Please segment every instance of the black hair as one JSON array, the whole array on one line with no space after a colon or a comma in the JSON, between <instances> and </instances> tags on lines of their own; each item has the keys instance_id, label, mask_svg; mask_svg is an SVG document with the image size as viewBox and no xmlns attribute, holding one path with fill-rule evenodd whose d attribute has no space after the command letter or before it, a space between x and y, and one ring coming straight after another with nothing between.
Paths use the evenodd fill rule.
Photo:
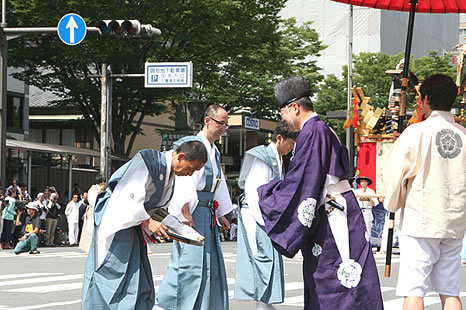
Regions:
<instances>
[{"instance_id":1,"label":"black hair","mask_svg":"<svg viewBox=\"0 0 466 310\"><path fill-rule=\"evenodd\" d=\"M283 122L279 122L276 127L272 136L272 141L275 142L277 141L277 136L280 135L284 138L282 139L291 139L296 140L297 136L298 136L299 132L290 130L290 129L286 123L282 121Z\"/></svg>"},{"instance_id":2,"label":"black hair","mask_svg":"<svg viewBox=\"0 0 466 310\"><path fill-rule=\"evenodd\" d=\"M94 185L95 184L99 184L103 182L106 182L105 176L104 178L102 175L97 175L95 181Z\"/></svg>"},{"instance_id":3,"label":"black hair","mask_svg":"<svg viewBox=\"0 0 466 310\"><path fill-rule=\"evenodd\" d=\"M202 122L204 125L204 121L205 117L215 117L219 109L222 109L226 111L227 110L223 107L217 104L209 104L204 111Z\"/></svg>"},{"instance_id":4,"label":"black hair","mask_svg":"<svg viewBox=\"0 0 466 310\"><path fill-rule=\"evenodd\" d=\"M310 97L304 97L297 100L296 103L303 108L305 109L303 110L309 110L314 111L313 103Z\"/></svg>"},{"instance_id":5,"label":"black hair","mask_svg":"<svg viewBox=\"0 0 466 310\"><path fill-rule=\"evenodd\" d=\"M446 75L442 74L434 74L425 80L420 87L421 99L424 100L425 96L427 96L432 110L450 111L458 93L458 89L452 78Z\"/></svg>"},{"instance_id":6,"label":"black hair","mask_svg":"<svg viewBox=\"0 0 466 310\"><path fill-rule=\"evenodd\" d=\"M189 142L185 142L175 149L175 152L179 153L183 153L186 155L186 159L189 161L198 161L198 160L204 163L208 162L207 161L207 151L203 143L199 141L187 141Z\"/></svg>"},{"instance_id":7,"label":"black hair","mask_svg":"<svg viewBox=\"0 0 466 310\"><path fill-rule=\"evenodd\" d=\"M8 191L8 196L11 196L13 192L16 193L17 189L12 187L12 189L11 187Z\"/></svg>"}]
</instances>

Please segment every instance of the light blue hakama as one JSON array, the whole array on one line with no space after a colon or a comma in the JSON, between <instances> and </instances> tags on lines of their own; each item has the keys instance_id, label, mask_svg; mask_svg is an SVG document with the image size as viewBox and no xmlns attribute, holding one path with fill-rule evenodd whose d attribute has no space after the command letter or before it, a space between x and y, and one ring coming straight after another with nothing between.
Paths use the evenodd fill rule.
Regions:
<instances>
[{"instance_id":1,"label":"light blue hakama","mask_svg":"<svg viewBox=\"0 0 466 310\"><path fill-rule=\"evenodd\" d=\"M260 301L267 304L282 303L284 299L284 288L283 261L281 256L273 247L271 240L267 235L263 226L256 224L256 233L257 253L253 256L248 240L241 213L242 208L247 208L247 205L242 205L239 214L237 249L237 256L234 298L241 300L249 300Z\"/></svg>"},{"instance_id":2,"label":"light blue hakama","mask_svg":"<svg viewBox=\"0 0 466 310\"><path fill-rule=\"evenodd\" d=\"M274 248L270 239L266 234L264 226L260 224L254 219L252 221L255 225L255 230L251 226L247 231L244 216L250 216L255 217L251 213L245 214L245 209L250 209L247 204L241 201L238 222L237 254L234 298L241 300L247 300L260 301L267 304L282 303L284 299L284 286L283 263L282 257ZM255 177L250 176L255 157L263 161L272 172L272 179L280 180L280 171L278 162L273 148L270 146L258 146L248 151L244 159L238 184L244 189L247 177ZM252 250L250 242L255 242L256 253ZM248 238L248 233L255 233L255 238ZM253 225L250 221L248 225Z\"/></svg>"}]
</instances>

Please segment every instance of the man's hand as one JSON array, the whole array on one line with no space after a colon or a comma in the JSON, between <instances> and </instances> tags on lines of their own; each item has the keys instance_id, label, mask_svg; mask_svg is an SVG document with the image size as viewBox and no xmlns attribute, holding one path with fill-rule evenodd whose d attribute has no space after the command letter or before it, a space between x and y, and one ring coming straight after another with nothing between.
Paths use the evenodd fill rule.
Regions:
<instances>
[{"instance_id":1,"label":"man's hand","mask_svg":"<svg viewBox=\"0 0 466 310\"><path fill-rule=\"evenodd\" d=\"M146 222L145 220L145 224L150 231L160 237L162 237L169 238L169 237L166 232L168 229L165 225L160 222L156 221L151 218L149 218Z\"/></svg>"},{"instance_id":2,"label":"man's hand","mask_svg":"<svg viewBox=\"0 0 466 310\"><path fill-rule=\"evenodd\" d=\"M227 230L231 229L230 228L230 224L229 221L224 217L226 216L221 216L223 217L218 218L218 221L220 225L220 229Z\"/></svg>"},{"instance_id":3,"label":"man's hand","mask_svg":"<svg viewBox=\"0 0 466 310\"><path fill-rule=\"evenodd\" d=\"M183 224L193 227L195 226L194 221L190 212L189 208L189 204L186 204L182 207L181 212L181 219L183 223Z\"/></svg>"},{"instance_id":4,"label":"man's hand","mask_svg":"<svg viewBox=\"0 0 466 310\"><path fill-rule=\"evenodd\" d=\"M25 235L23 235L20 240L23 241L25 241L27 238L27 236Z\"/></svg>"}]
</instances>

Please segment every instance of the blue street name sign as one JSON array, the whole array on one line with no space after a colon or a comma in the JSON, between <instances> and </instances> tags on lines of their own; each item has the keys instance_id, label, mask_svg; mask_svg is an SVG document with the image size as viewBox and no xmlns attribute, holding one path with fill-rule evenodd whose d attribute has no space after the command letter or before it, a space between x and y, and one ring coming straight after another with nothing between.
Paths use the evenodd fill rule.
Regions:
<instances>
[{"instance_id":1,"label":"blue street name sign","mask_svg":"<svg viewBox=\"0 0 466 310\"><path fill-rule=\"evenodd\" d=\"M193 66L192 62L172 62L168 63L145 63L145 88L175 88L186 87L184 88L192 87Z\"/></svg>"},{"instance_id":2,"label":"blue street name sign","mask_svg":"<svg viewBox=\"0 0 466 310\"><path fill-rule=\"evenodd\" d=\"M80 16L74 13L69 13L62 17L59 22L57 28L58 35L62 42L68 45L76 45L83 41L87 33L87 27L84 19Z\"/></svg>"}]
</instances>

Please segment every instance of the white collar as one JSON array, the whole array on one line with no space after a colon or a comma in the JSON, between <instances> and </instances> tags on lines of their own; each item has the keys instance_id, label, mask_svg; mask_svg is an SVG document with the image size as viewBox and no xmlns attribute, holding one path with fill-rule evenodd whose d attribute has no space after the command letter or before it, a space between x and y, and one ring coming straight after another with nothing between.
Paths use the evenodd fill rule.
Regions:
<instances>
[{"instance_id":1,"label":"white collar","mask_svg":"<svg viewBox=\"0 0 466 310\"><path fill-rule=\"evenodd\" d=\"M211 144L209 140L207 138L205 134L201 131L196 135L199 136L205 145L207 149L208 152L210 153L215 146L215 144L213 143Z\"/></svg>"},{"instance_id":2,"label":"white collar","mask_svg":"<svg viewBox=\"0 0 466 310\"><path fill-rule=\"evenodd\" d=\"M311 118L316 117L319 115L315 112L312 112L310 116L302 123L301 129L301 131L307 121L309 121Z\"/></svg>"},{"instance_id":3,"label":"white collar","mask_svg":"<svg viewBox=\"0 0 466 310\"><path fill-rule=\"evenodd\" d=\"M166 170L165 184L164 185L165 187L169 184L170 180L171 167L172 163L172 156L174 152L175 151L172 150L164 152L165 157L167 165Z\"/></svg>"},{"instance_id":4,"label":"white collar","mask_svg":"<svg viewBox=\"0 0 466 310\"><path fill-rule=\"evenodd\" d=\"M280 176L282 173L282 156L279 155L277 148L274 142L270 143L272 149L277 159L279 166L279 170Z\"/></svg>"}]
</instances>

